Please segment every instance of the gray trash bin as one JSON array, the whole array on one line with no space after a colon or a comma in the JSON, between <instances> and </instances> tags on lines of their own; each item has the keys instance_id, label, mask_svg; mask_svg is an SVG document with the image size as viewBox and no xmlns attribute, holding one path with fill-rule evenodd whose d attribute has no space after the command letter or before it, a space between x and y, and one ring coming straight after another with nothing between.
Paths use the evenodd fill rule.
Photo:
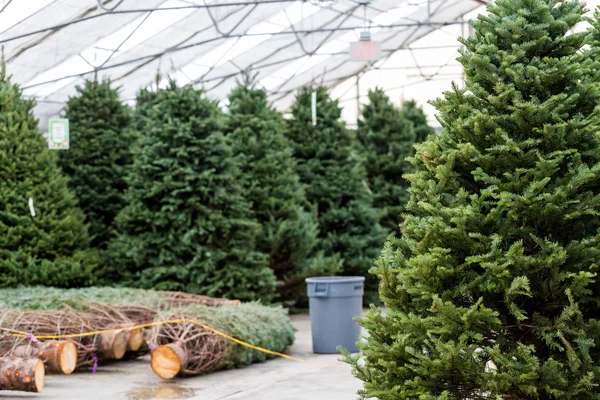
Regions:
<instances>
[{"instance_id":1,"label":"gray trash bin","mask_svg":"<svg viewBox=\"0 0 600 400\"><path fill-rule=\"evenodd\" d=\"M338 353L337 347L342 346L352 352L359 352L356 343L360 334L360 326L352 319L362 314L362 299L364 291L364 277L342 277L321 277L307 278L310 314L312 329L313 351L317 353Z\"/></svg>"}]
</instances>

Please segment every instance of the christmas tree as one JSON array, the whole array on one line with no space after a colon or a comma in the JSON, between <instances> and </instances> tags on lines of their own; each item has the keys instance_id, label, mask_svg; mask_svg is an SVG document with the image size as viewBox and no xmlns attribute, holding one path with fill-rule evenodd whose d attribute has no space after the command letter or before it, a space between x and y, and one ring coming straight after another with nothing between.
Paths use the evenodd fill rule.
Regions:
<instances>
[{"instance_id":1,"label":"christmas tree","mask_svg":"<svg viewBox=\"0 0 600 400\"><path fill-rule=\"evenodd\" d=\"M111 232L114 219L119 211L124 207L124 192L126 188L125 176L132 161L130 149L135 138L130 130L130 109L121 103L117 89L112 88L109 81L99 82L94 80L85 82L84 87L77 87L77 95L69 99L66 106L66 118L68 118L71 132L70 150L59 152L59 164L70 179L70 185L75 192L90 228L93 246L105 249L112 236Z\"/></svg>"},{"instance_id":2,"label":"christmas tree","mask_svg":"<svg viewBox=\"0 0 600 400\"><path fill-rule=\"evenodd\" d=\"M373 194L375 207L383 210L380 223L392 233L398 235L404 204L408 201L407 189L409 182L402 176L411 170L411 164L405 159L414 153L413 148L415 137L412 123L402 116L399 109L394 106L387 95L378 88L373 91L369 91L368 96L370 101L362 110L362 120L359 120L357 134L365 160L365 165L368 176L369 186Z\"/></svg>"},{"instance_id":3,"label":"christmas tree","mask_svg":"<svg viewBox=\"0 0 600 400\"><path fill-rule=\"evenodd\" d=\"M499 0L488 6L488 14L474 21L475 37L463 40L465 47L459 59L466 72L466 88L455 87L436 103L443 132L420 145L413 162L417 170L411 178L411 196L401 238L387 243L373 271L380 277L380 294L389 311L386 315L374 308L361 323L371 333L363 345L364 363L350 356L356 375L365 382L362 398L395 399L598 399L600 395L600 332L597 312L600 301L598 262L600 255L600 159L599 122L600 83L596 78L599 62L590 58L588 47L590 34L573 28L585 19L583 5L575 1L537 0Z\"/></svg>"},{"instance_id":4,"label":"christmas tree","mask_svg":"<svg viewBox=\"0 0 600 400\"><path fill-rule=\"evenodd\" d=\"M12 83L6 72L4 61L0 62L0 286L39 285L66 287L92 285L95 280L95 268L99 260L97 253L88 249L89 239L87 227L84 223L84 213L78 208L76 198L67 185L68 181L58 166L56 154L48 149L46 141L38 129L38 122L33 115L34 101L24 99L18 85Z\"/></svg>"},{"instance_id":5,"label":"christmas tree","mask_svg":"<svg viewBox=\"0 0 600 400\"><path fill-rule=\"evenodd\" d=\"M298 289L305 290L304 279L309 275L326 273L328 271L315 271L310 259L318 231L316 219L308 209L307 200L296 169L296 162L292 155L290 144L284 134L285 122L280 113L268 106L266 92L256 88L249 76L229 94L229 113L227 117L227 136L231 142L234 155L240 159L245 196L252 204L255 216L262 227L262 231L257 240L258 249L269 256L270 266L274 271L280 284L278 288L281 294L287 297Z\"/></svg>"},{"instance_id":6,"label":"christmas tree","mask_svg":"<svg viewBox=\"0 0 600 400\"><path fill-rule=\"evenodd\" d=\"M116 269L107 272L124 280L129 284L146 288L178 290L218 297L227 297L245 300L269 300L275 295L275 281L273 273L268 267L266 255L256 250L255 244L260 227L252 217L249 203L244 199L237 162L223 134L222 116L216 103L208 99L203 92L189 87L177 87L173 81L167 89L152 93L144 89L140 94L140 106L136 113L136 126L140 128L138 145L134 147L134 162L128 178L129 190L126 195L127 205L117 217L116 222L120 234L109 248Z\"/></svg>"},{"instance_id":7,"label":"christmas tree","mask_svg":"<svg viewBox=\"0 0 600 400\"><path fill-rule=\"evenodd\" d=\"M426 116L421 107L419 107L415 101L411 100L403 103L401 110L402 117L412 122L414 127L415 139L415 143L420 143L426 140L430 134L435 132L433 128L428 124Z\"/></svg>"},{"instance_id":8,"label":"christmas tree","mask_svg":"<svg viewBox=\"0 0 600 400\"><path fill-rule=\"evenodd\" d=\"M292 142L301 182L305 184L308 201L312 203L316 209L319 225L319 242L317 248L322 251L325 257L342 258L343 275L366 276L380 245L386 235L378 222L377 210L372 206L372 198L366 180L366 173L357 156L353 154L353 137L340 119L341 110L337 102L330 99L325 87L314 88L308 87L300 90L292 110L293 117L290 121L287 133ZM312 124L311 99L313 91L317 93L317 125Z\"/></svg>"}]
</instances>

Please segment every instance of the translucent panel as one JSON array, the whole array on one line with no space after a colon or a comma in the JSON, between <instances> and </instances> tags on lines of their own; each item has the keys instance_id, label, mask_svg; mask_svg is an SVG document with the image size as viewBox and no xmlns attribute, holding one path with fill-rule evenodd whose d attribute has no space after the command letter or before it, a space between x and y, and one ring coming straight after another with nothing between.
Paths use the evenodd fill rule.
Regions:
<instances>
[{"instance_id":1,"label":"translucent panel","mask_svg":"<svg viewBox=\"0 0 600 400\"><path fill-rule=\"evenodd\" d=\"M27 83L26 86L33 85L71 75L80 74L91 71L96 67L103 65L114 54L117 47L121 53L129 50L194 12L193 7L179 10L167 10L150 13L136 19L114 33L100 40L77 56L70 59L39 75L33 80ZM52 89L57 90L72 82L66 79L51 85L44 86L43 90L31 89L39 96L50 94ZM157 8L185 7L190 5L184 1L176 0L167 0Z\"/></svg>"},{"instance_id":2,"label":"translucent panel","mask_svg":"<svg viewBox=\"0 0 600 400\"><path fill-rule=\"evenodd\" d=\"M6 8L0 15L0 33L7 31L7 30L26 19L40 10L55 0L34 0L18 1L20 0L12 1L9 5L7 0L0 1L0 11L8 4Z\"/></svg>"},{"instance_id":3,"label":"translucent panel","mask_svg":"<svg viewBox=\"0 0 600 400\"><path fill-rule=\"evenodd\" d=\"M270 91L285 82L285 79L284 79L271 76L265 78L261 80L259 84L263 87L266 89L264 90Z\"/></svg>"},{"instance_id":4,"label":"translucent panel","mask_svg":"<svg viewBox=\"0 0 600 400\"><path fill-rule=\"evenodd\" d=\"M225 39L224 43L218 46L212 50L202 57L197 59L192 63L205 66L211 67L217 63L235 44L239 40L236 38L230 38L226 40Z\"/></svg>"},{"instance_id":5,"label":"translucent panel","mask_svg":"<svg viewBox=\"0 0 600 400\"><path fill-rule=\"evenodd\" d=\"M239 56L244 53L250 49L255 47L269 39L272 35L259 35L257 36L245 36L239 39L235 45L231 47L223 57L214 65L217 66L221 65Z\"/></svg>"},{"instance_id":6,"label":"translucent panel","mask_svg":"<svg viewBox=\"0 0 600 400\"><path fill-rule=\"evenodd\" d=\"M69 26L37 43L38 35L6 43L7 53L11 56L26 46L30 46L23 55L9 62L15 78L23 87L30 86L25 92L52 104L60 103L55 107L39 107L40 112L57 114L75 86L95 68L102 67L97 76L113 78L122 88L123 101L131 103L139 88L148 85L157 74L163 77L159 86L164 87L170 77L180 85L204 85L210 98L223 100L235 84L240 69L258 73L259 84L270 92L269 97L276 107L283 110L291 104L298 87L316 80L332 86L348 78L349 85L336 85L345 88L344 93L336 92L343 101L343 105L355 111L357 106L354 74L360 72L360 104L366 100L366 89L378 84L395 95L394 102L405 92L418 90L420 82L431 76L429 97L434 97L433 88L446 77L461 72L455 61L456 36L469 34L469 29L458 24L439 28L426 22L457 21L458 17L473 10L482 11L480 4L473 0L430 0L432 15L428 15L427 0L373 0L366 13L373 27L368 28L374 40L381 42L386 57L374 64L371 71L366 63L348 61L349 42L358 41L362 23L364 9L356 1L342 0L332 3L332 8L321 8L303 0L282 3L257 3L251 6L229 6L211 10L222 30L234 29L232 37L221 36L214 27L207 11L191 8L140 13L108 15ZM13 0L4 13L0 13L0 33L22 20L27 20L3 36L25 33L80 15L96 4L96 0ZM206 4L217 0L127 0L123 7L128 9L166 7L187 7L194 4ZM384 28L402 21L421 22L421 26ZM419 47L450 46L426 51L416 49L411 52L404 49L415 44ZM311 33L292 34L292 23L302 30L316 29ZM426 34L435 30L439 33L426 39ZM161 57L148 57L160 54L161 50L169 50ZM0 0L0 9L9 1ZM227 103L222 101L221 106L226 110ZM173 50L177 45L186 50ZM315 52L308 55L303 50Z\"/></svg>"},{"instance_id":7,"label":"translucent panel","mask_svg":"<svg viewBox=\"0 0 600 400\"><path fill-rule=\"evenodd\" d=\"M191 14L195 11L192 7L187 9L173 10L168 10L144 14L110 35L100 40L91 47L85 50L81 53L84 58L93 65L97 67L101 65L109 59L117 49L121 52L125 52L129 50ZM189 6L189 3L177 0L168 0L160 5L158 8L163 8L182 7Z\"/></svg>"},{"instance_id":8,"label":"translucent panel","mask_svg":"<svg viewBox=\"0 0 600 400\"><path fill-rule=\"evenodd\" d=\"M246 33L251 35L264 33L266 34L270 34L283 31L284 30L284 26L278 24L274 24L269 21L265 21L257 24L251 27Z\"/></svg>"},{"instance_id":9,"label":"translucent panel","mask_svg":"<svg viewBox=\"0 0 600 400\"><path fill-rule=\"evenodd\" d=\"M283 68L279 69L276 73L272 74L276 77L287 79L291 78L291 77L297 73L300 68L310 60L310 56L307 55L302 57L299 59L290 63Z\"/></svg>"},{"instance_id":10,"label":"translucent panel","mask_svg":"<svg viewBox=\"0 0 600 400\"><path fill-rule=\"evenodd\" d=\"M316 54L332 54L341 52L349 49L349 42L340 38L340 39L333 40L328 42L317 50Z\"/></svg>"},{"instance_id":11,"label":"translucent panel","mask_svg":"<svg viewBox=\"0 0 600 400\"><path fill-rule=\"evenodd\" d=\"M404 6L392 9L373 18L373 22L379 25L389 25L393 24L397 22L404 17L408 16L418 10L419 6L411 4L409 6L408 4Z\"/></svg>"},{"instance_id":12,"label":"translucent panel","mask_svg":"<svg viewBox=\"0 0 600 400\"><path fill-rule=\"evenodd\" d=\"M25 86L37 85L41 83L51 81L72 75L80 74L86 72L90 72L94 69L78 55L77 55L54 67L47 71L40 74L31 81L26 84ZM49 88L57 88L54 90L57 90L72 82L67 79L63 79L43 88L43 91L39 86L35 86L25 89L24 93L28 95L36 94L37 95L42 96L42 92L46 95L53 92L49 92Z\"/></svg>"},{"instance_id":13,"label":"translucent panel","mask_svg":"<svg viewBox=\"0 0 600 400\"><path fill-rule=\"evenodd\" d=\"M45 97L76 81L79 78L75 77L70 77L72 78L63 79L59 81L47 84L42 86L24 90L24 94L28 94L29 90L34 90L37 97Z\"/></svg>"},{"instance_id":14,"label":"translucent panel","mask_svg":"<svg viewBox=\"0 0 600 400\"><path fill-rule=\"evenodd\" d=\"M310 56L309 60L302 65L302 67L297 70L296 74L300 74L307 71L312 68L320 64L326 60L330 57L332 56L328 55L312 55L314 56Z\"/></svg>"},{"instance_id":15,"label":"translucent panel","mask_svg":"<svg viewBox=\"0 0 600 400\"><path fill-rule=\"evenodd\" d=\"M196 10L192 8L185 9L160 11L158 12L153 12L147 19L124 44L120 48L121 51L126 51L132 48L136 45L145 41L156 34L186 17ZM183 7L190 5L184 1L174 0L168 0L160 5L159 8ZM117 45L121 42L116 42L115 45Z\"/></svg>"},{"instance_id":16,"label":"translucent panel","mask_svg":"<svg viewBox=\"0 0 600 400\"><path fill-rule=\"evenodd\" d=\"M121 43L125 42L130 35L139 27L140 30L143 27L139 25L143 23L145 18L148 17L148 12L142 16L134 20L130 23L124 26L116 31L110 35L102 39L95 43L93 47L88 50L99 48L100 49L116 50ZM134 38L129 38L129 40L120 47L124 50L127 47L131 48L135 44L132 39Z\"/></svg>"},{"instance_id":17,"label":"translucent panel","mask_svg":"<svg viewBox=\"0 0 600 400\"><path fill-rule=\"evenodd\" d=\"M289 27L299 22L303 19L311 16L321 10L321 8L317 6L303 2L304 1L297 1L283 11L277 14L269 20L271 22L275 24L280 25L284 27Z\"/></svg>"},{"instance_id":18,"label":"translucent panel","mask_svg":"<svg viewBox=\"0 0 600 400\"><path fill-rule=\"evenodd\" d=\"M224 64L229 61L234 59L246 52L266 41L270 38L272 33L280 32L298 22L303 18L309 17L321 9L320 8L298 1L270 18L266 21L257 24L248 29L247 33L254 36L245 36L239 39L235 44L231 45L232 39L227 41L206 55L194 61L194 64L210 66L219 66ZM261 33L269 33L264 35L256 35Z\"/></svg>"},{"instance_id":19,"label":"translucent panel","mask_svg":"<svg viewBox=\"0 0 600 400\"><path fill-rule=\"evenodd\" d=\"M83 51L81 55L87 62L91 64L95 67L98 67L105 63L113 54L115 50L109 50L97 48L90 48Z\"/></svg>"},{"instance_id":20,"label":"translucent panel","mask_svg":"<svg viewBox=\"0 0 600 400\"><path fill-rule=\"evenodd\" d=\"M186 66L181 70L183 74L189 78L189 79L194 80L199 78L203 75L210 70L210 67L205 66L201 66L193 64L191 64Z\"/></svg>"}]
</instances>

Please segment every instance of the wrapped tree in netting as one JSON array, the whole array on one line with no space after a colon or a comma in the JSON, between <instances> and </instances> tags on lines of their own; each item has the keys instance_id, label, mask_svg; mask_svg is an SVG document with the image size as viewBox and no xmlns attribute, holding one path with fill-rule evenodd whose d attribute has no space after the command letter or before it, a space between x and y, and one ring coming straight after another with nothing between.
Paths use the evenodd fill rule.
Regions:
<instances>
[{"instance_id":1,"label":"wrapped tree in netting","mask_svg":"<svg viewBox=\"0 0 600 400\"><path fill-rule=\"evenodd\" d=\"M412 122L414 130L415 138L415 143L420 143L426 140L429 136L435 132L433 128L428 124L426 116L422 108L418 106L416 102L412 100L403 103L401 110L401 116L406 119Z\"/></svg>"},{"instance_id":2,"label":"wrapped tree in netting","mask_svg":"<svg viewBox=\"0 0 600 400\"><path fill-rule=\"evenodd\" d=\"M292 143L301 181L306 185L307 198L316 208L319 225L319 241L317 248L334 263L337 257L342 260L343 274L366 276L378 249L386 234L379 224L377 211L372 205L372 198L366 180L366 173L357 156L352 153L353 137L340 118L341 110L337 102L330 99L325 87L314 88L308 87L300 90L292 110L293 118L289 121L287 134ZM311 97L314 90L317 94L317 124L312 126Z\"/></svg>"},{"instance_id":3,"label":"wrapped tree in netting","mask_svg":"<svg viewBox=\"0 0 600 400\"><path fill-rule=\"evenodd\" d=\"M156 321L187 320L183 322L154 326L149 343L153 347L151 363L153 371L162 378L169 379L179 375L199 375L217 370L240 367L272 358L271 355L235 343L202 326L187 321L193 320L247 343L276 352L282 352L294 342L295 331L285 310L281 308L269 307L254 303L248 303L237 306L226 306L215 308L199 305L192 305L163 312L158 315Z\"/></svg>"},{"instance_id":4,"label":"wrapped tree in netting","mask_svg":"<svg viewBox=\"0 0 600 400\"><path fill-rule=\"evenodd\" d=\"M459 58L466 72L466 89L455 88L435 103L443 129L439 136L432 136L419 147L413 162L417 170L411 177L411 196L400 239L388 242L374 269L380 280L380 295L389 312L373 309L361 323L370 333L362 347L364 361L349 357L356 375L365 382L361 397L384 399L597 399L600 394L600 331L598 325L600 234L600 141L597 133L600 126L600 83L596 78L600 62L590 58L588 47L590 34L572 29L584 20L583 4L573 1L533 0L499 0L488 6L488 14L474 21L475 36L461 41L466 45Z\"/></svg>"},{"instance_id":5,"label":"wrapped tree in netting","mask_svg":"<svg viewBox=\"0 0 600 400\"><path fill-rule=\"evenodd\" d=\"M109 81L88 81L81 87L77 87L77 95L70 98L67 102L65 113L69 120L71 141L69 150L59 152L59 164L70 179L70 186L74 191L85 214L94 247L105 248L113 235L111 232L114 219L119 211L124 207L124 193L127 187L125 180L127 170L132 162L130 148L135 139L129 126L131 121L130 110L120 100L118 90L112 87Z\"/></svg>"},{"instance_id":6,"label":"wrapped tree in netting","mask_svg":"<svg viewBox=\"0 0 600 400\"><path fill-rule=\"evenodd\" d=\"M108 316L85 312L77 312L73 310L62 310L42 311L0 310L0 328L18 332L22 332L33 335L27 340L37 341L36 337L63 335L69 335L68 342L75 344L76 354L76 365L69 364L73 369L85 366L95 366L102 361L122 359L127 351L128 339L127 330L106 331L112 329L121 328L119 322ZM6 350L6 340L0 343L0 350ZM65 341L48 341L43 343L58 344ZM55 357L62 358L63 352L56 351ZM88 332L107 331L89 336ZM20 346L24 346L24 343L14 342ZM15 354L13 350L8 354Z\"/></svg>"},{"instance_id":7,"label":"wrapped tree in netting","mask_svg":"<svg viewBox=\"0 0 600 400\"><path fill-rule=\"evenodd\" d=\"M415 137L412 123L403 117L399 109L391 103L389 98L382 89L378 88L368 93L369 103L364 106L362 112L362 119L358 121L357 136L361 146L370 187L374 198L374 206L380 209L382 213L380 223L393 234L398 235L402 212L408 199L408 190L409 182L402 176L412 170L410 163L406 158L414 153L413 148Z\"/></svg>"},{"instance_id":8,"label":"wrapped tree in netting","mask_svg":"<svg viewBox=\"0 0 600 400\"><path fill-rule=\"evenodd\" d=\"M133 150L134 162L128 177L129 189L126 195L127 205L116 218L119 235L109 248L110 262L106 273L133 286L170 290L179 290L211 296L248 300L260 299L268 301L275 295L275 280L265 255L256 249L256 239L261 227L252 216L249 203L243 196L238 163L222 133L222 117L216 103L208 99L203 92L189 87L178 87L173 81L168 88L153 94L143 90L139 97L144 99L137 114L140 137Z\"/></svg>"},{"instance_id":9,"label":"wrapped tree in netting","mask_svg":"<svg viewBox=\"0 0 600 400\"><path fill-rule=\"evenodd\" d=\"M255 87L251 79L247 78L229 94L229 114L227 114L227 137L231 140L233 152L241 161L242 176L246 197L253 205L254 214L263 228L257 240L258 249L269 255L270 265L280 283L278 287L281 295L288 296L300 287L304 290L303 277L328 273L314 269L310 259L317 240L318 227L315 217L308 209L308 202L298 175L290 144L284 134L285 122L280 113L268 106L266 92Z\"/></svg>"},{"instance_id":10,"label":"wrapped tree in netting","mask_svg":"<svg viewBox=\"0 0 600 400\"><path fill-rule=\"evenodd\" d=\"M66 308L82 311L97 311L103 314L115 315L125 325L128 321L122 318L120 314L135 324L146 324L152 322L158 311L193 304L200 304L213 307L218 307L226 305L239 305L241 301L217 298L181 292L147 290L130 288L95 287L72 289L62 289L42 287L20 287L0 289L0 309L37 310L62 310ZM105 311L99 305L108 305L109 309Z\"/></svg>"},{"instance_id":11,"label":"wrapped tree in netting","mask_svg":"<svg viewBox=\"0 0 600 400\"><path fill-rule=\"evenodd\" d=\"M38 122L33 115L34 101L23 99L21 89L7 77L4 63L0 61L0 286L33 285L48 285L64 287L91 285L95 280L95 269L100 259L96 252L89 250L88 228L84 223L84 216L67 184L67 180L58 166L56 154L49 150L44 138L37 128Z\"/></svg>"}]
</instances>

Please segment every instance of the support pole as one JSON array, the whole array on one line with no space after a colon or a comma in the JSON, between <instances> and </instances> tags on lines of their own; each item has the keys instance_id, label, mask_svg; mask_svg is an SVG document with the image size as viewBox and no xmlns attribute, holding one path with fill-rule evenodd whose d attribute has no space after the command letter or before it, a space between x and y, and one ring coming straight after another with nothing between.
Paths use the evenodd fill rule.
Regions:
<instances>
[{"instance_id":1,"label":"support pole","mask_svg":"<svg viewBox=\"0 0 600 400\"><path fill-rule=\"evenodd\" d=\"M427 21L430 22L431 16L431 0L427 0Z\"/></svg>"},{"instance_id":2,"label":"support pole","mask_svg":"<svg viewBox=\"0 0 600 400\"><path fill-rule=\"evenodd\" d=\"M357 110L356 125L358 128L358 124L360 117L361 112L360 95L360 74L356 74L356 92Z\"/></svg>"}]
</instances>

